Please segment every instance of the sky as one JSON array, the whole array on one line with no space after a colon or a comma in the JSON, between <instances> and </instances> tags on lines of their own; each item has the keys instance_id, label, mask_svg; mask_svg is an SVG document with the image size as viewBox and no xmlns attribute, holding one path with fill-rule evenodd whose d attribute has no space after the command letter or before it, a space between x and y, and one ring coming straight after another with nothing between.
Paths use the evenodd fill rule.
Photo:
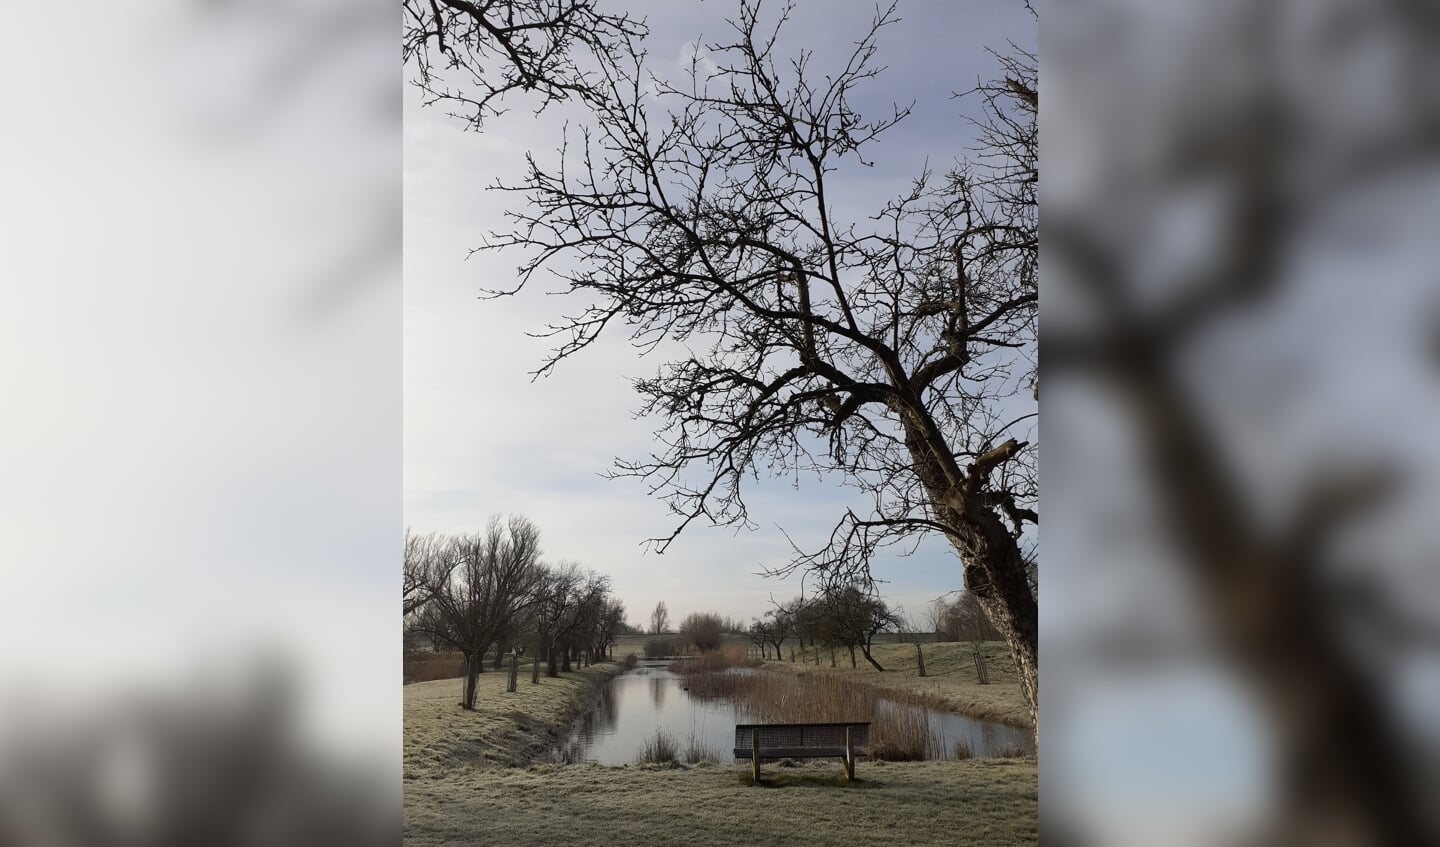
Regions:
<instances>
[{"instance_id":1,"label":"sky","mask_svg":"<svg viewBox=\"0 0 1440 847\"><path fill-rule=\"evenodd\" d=\"M761 481L746 500L758 527L752 531L691 525L663 556L646 550L644 540L669 534L675 519L638 481L603 479L615 459L647 455L657 422L633 416L640 403L629 380L649 375L662 363L659 355L643 358L617 333L567 361L552 376L530 380L548 345L527 335L576 305L545 293L543 284L512 298L482 302L479 289L512 286L520 254L471 253L487 231L504 229L504 209L517 197L485 189L497 179L515 179L527 150L550 162L564 121L582 116L561 107L536 117L520 103L479 133L466 131L440 107L422 108L412 87L404 105L404 508L406 525L418 532L478 531L491 514L523 513L539 524L546 561L574 561L608 575L632 622L644 622L657 602L665 601L674 621L695 610L748 619L802 592L801 577L763 578L757 572L785 563L793 552L786 534L805 549L816 548L848 504L865 505L831 479L808 477ZM860 109L874 114L915 101L914 113L874 149L876 167L842 175L839 208L864 215L901 190L928 164L941 172L963 154L970 132L964 116L976 103L951 97L999 71L986 46L1003 51L1008 40L1033 50L1036 25L1018 2L901 3L901 21L880 35L879 63L887 68L861 95ZM909 557L886 551L873 564L884 594L916 618L938 596L962 587L958 559L944 542L928 541ZM691 45L723 39L732 2L628 4L650 22L647 48L657 67L678 70ZM805 4L791 21L787 43L815 51L814 69L829 70L863 34L875 7L867 3Z\"/></svg>"}]
</instances>

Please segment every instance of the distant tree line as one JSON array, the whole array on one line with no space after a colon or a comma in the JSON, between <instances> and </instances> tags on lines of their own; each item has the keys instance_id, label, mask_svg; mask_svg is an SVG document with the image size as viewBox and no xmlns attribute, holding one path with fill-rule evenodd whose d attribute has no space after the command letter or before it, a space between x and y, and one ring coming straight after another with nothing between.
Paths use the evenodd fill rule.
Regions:
<instances>
[{"instance_id":1,"label":"distant tree line","mask_svg":"<svg viewBox=\"0 0 1440 847\"><path fill-rule=\"evenodd\" d=\"M465 680L461 705L473 710L477 681L486 655L493 649L495 668L501 667L506 652L531 652L532 660L545 662L547 677L571 671L575 663L591 663L607 655L625 623L624 605L610 594L608 577L570 562L542 563L538 528L523 515L507 518L492 517L484 531L472 534L406 534L404 547L403 614L407 650L421 643L437 651L449 648L463 654Z\"/></svg>"},{"instance_id":2,"label":"distant tree line","mask_svg":"<svg viewBox=\"0 0 1440 847\"><path fill-rule=\"evenodd\" d=\"M904 619L869 586L859 582L846 582L829 586L813 597L799 597L777 606L752 622L748 629L749 636L767 658L772 648L776 659L782 658L781 649L786 638L797 638L803 654L807 649L814 649L817 665L822 648L829 650L833 658L836 647L848 650L852 667L858 667L856 650L878 671L886 670L871 653L877 635L899 629Z\"/></svg>"},{"instance_id":3,"label":"distant tree line","mask_svg":"<svg viewBox=\"0 0 1440 847\"><path fill-rule=\"evenodd\" d=\"M936 641L947 642L969 641L974 642L1002 640L1003 636L986 615L976 595L968 591L961 591L954 600L948 601L943 598L936 600L930 609L928 621L934 633Z\"/></svg>"}]
</instances>

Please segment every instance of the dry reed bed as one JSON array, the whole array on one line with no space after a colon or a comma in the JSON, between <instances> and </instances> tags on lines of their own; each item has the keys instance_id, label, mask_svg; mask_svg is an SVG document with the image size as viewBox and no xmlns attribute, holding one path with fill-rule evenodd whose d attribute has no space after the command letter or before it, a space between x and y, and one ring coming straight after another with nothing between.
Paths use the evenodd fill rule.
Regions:
<instances>
[{"instance_id":1,"label":"dry reed bed","mask_svg":"<svg viewBox=\"0 0 1440 847\"><path fill-rule=\"evenodd\" d=\"M816 654L814 650L795 651L796 662L770 660L765 665L767 670L841 678L876 687L886 696L908 692L930 707L1021 727L1029 727L1028 711L1006 647L1000 642L987 642L982 647L989 668L990 684L979 684L974 669L971 646L965 643L932 643L924 646L927 677L919 677L914 646L908 643L877 644L872 652L888 671L882 674L862 662L857 668L848 668L848 662L838 662L835 668L829 667L829 653L821 650L821 665L815 665Z\"/></svg>"},{"instance_id":2,"label":"dry reed bed","mask_svg":"<svg viewBox=\"0 0 1440 847\"><path fill-rule=\"evenodd\" d=\"M769 672L713 672L686 673L690 695L702 698L725 698L736 704L758 721L802 723L869 721L869 754L871 758L895 761L915 761L946 758L948 754L939 737L931 728L920 698L905 692L886 692L883 698L877 688L830 676L786 675ZM882 699L891 701L892 705L882 704Z\"/></svg>"},{"instance_id":3,"label":"dry reed bed","mask_svg":"<svg viewBox=\"0 0 1440 847\"><path fill-rule=\"evenodd\" d=\"M405 655L402 660L403 672L403 682L407 684L445 679L457 678L463 674L463 656L457 652L440 652L436 653L417 653Z\"/></svg>"}]
</instances>

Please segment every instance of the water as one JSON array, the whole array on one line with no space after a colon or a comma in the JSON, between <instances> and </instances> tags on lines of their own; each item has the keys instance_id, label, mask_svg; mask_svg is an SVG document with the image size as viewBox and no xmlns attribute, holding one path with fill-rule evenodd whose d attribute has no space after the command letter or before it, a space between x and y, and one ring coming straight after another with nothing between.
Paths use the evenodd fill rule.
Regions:
<instances>
[{"instance_id":1,"label":"water","mask_svg":"<svg viewBox=\"0 0 1440 847\"><path fill-rule=\"evenodd\" d=\"M636 761L645 742L654 738L658 730L669 733L683 749L691 738L720 755L722 761L733 761L734 725L756 721L743 710L727 700L692 697L686 689L684 678L667 670L663 663L644 663L609 682L594 705L575 720L566 739L553 751L558 762L595 762L612 766ZM952 713L924 709L947 757L957 740L964 740L977 758L1016 748L1031 752L1032 746L1028 731ZM750 672L738 668L728 672Z\"/></svg>"}]
</instances>

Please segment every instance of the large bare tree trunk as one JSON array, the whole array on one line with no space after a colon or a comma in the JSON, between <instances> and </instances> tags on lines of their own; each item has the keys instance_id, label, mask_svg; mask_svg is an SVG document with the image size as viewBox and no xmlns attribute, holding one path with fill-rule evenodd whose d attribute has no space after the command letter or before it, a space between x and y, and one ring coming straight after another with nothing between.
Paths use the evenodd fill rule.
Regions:
<instances>
[{"instance_id":1,"label":"large bare tree trunk","mask_svg":"<svg viewBox=\"0 0 1440 847\"><path fill-rule=\"evenodd\" d=\"M936 512L946 526L955 528L948 537L962 560L965 586L977 599L983 611L1008 644L1029 714L1035 751L1039 752L1038 700L1038 609L1018 540L993 509L980 501L983 488L950 487L944 466L928 451L926 434L915 428L907 428L906 442Z\"/></svg>"},{"instance_id":2,"label":"large bare tree trunk","mask_svg":"<svg viewBox=\"0 0 1440 847\"><path fill-rule=\"evenodd\" d=\"M477 654L465 654L465 681L463 689L462 708L473 711L476 698L476 693L478 678L483 662L483 655Z\"/></svg>"}]
</instances>

